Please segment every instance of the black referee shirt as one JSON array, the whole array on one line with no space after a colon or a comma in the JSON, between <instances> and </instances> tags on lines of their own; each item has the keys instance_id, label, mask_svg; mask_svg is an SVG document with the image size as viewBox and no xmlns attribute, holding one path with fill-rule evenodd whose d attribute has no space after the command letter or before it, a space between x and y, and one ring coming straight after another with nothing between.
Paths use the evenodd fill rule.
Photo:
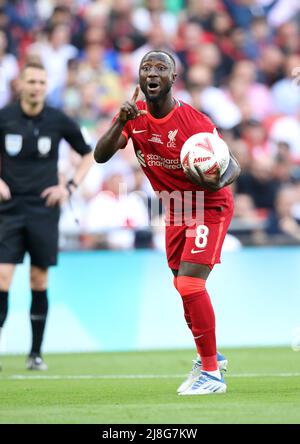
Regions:
<instances>
[{"instance_id":1,"label":"black referee shirt","mask_svg":"<svg viewBox=\"0 0 300 444\"><path fill-rule=\"evenodd\" d=\"M45 188L58 184L58 151L60 139L65 139L75 151L82 155L89 153L91 149L85 141L78 125L60 110L45 105L41 113L35 117L26 115L22 110L19 102L7 106L0 110L0 176L9 187L12 195L39 195Z\"/></svg>"}]
</instances>

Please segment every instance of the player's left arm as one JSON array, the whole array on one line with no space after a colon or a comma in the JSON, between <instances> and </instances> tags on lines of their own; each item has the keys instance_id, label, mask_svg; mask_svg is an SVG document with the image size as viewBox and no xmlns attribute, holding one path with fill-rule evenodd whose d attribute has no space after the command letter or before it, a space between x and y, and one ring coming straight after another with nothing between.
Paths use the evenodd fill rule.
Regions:
<instances>
[{"instance_id":1,"label":"player's left arm","mask_svg":"<svg viewBox=\"0 0 300 444\"><path fill-rule=\"evenodd\" d=\"M224 173L220 177L220 172L218 171L211 175L206 175L201 171L199 167L194 166L198 173L198 176L190 169L185 169L185 173L190 180L197 185L210 191L217 191L224 187L229 185L237 179L240 174L241 170L240 166L237 160L229 149L230 154L230 158L228 166Z\"/></svg>"},{"instance_id":2,"label":"player's left arm","mask_svg":"<svg viewBox=\"0 0 300 444\"><path fill-rule=\"evenodd\" d=\"M70 193L74 191L80 184L83 180L91 167L95 162L94 159L93 153L92 151L82 156L80 161L76 169L73 177L67 184L68 189Z\"/></svg>"},{"instance_id":3,"label":"player's left arm","mask_svg":"<svg viewBox=\"0 0 300 444\"><path fill-rule=\"evenodd\" d=\"M46 206L54 206L58 204L63 204L72 193L73 193L83 180L94 162L93 152L90 145L87 143L86 138L77 123L65 115L64 116L64 132L63 134L65 139L77 153L81 155L81 158L78 164L72 179L69 180L66 184L61 182L58 185L49 187L42 192L41 197L46 198Z\"/></svg>"},{"instance_id":4,"label":"player's left arm","mask_svg":"<svg viewBox=\"0 0 300 444\"><path fill-rule=\"evenodd\" d=\"M0 202L3 201L5 201L11 199L11 192L8 186L5 181L1 178L1 175L0 176ZM1 164L1 152L0 154L0 166ZM1 174L1 170L0 173Z\"/></svg>"},{"instance_id":5,"label":"player's left arm","mask_svg":"<svg viewBox=\"0 0 300 444\"><path fill-rule=\"evenodd\" d=\"M219 189L231 184L232 183L238 178L241 172L241 168L238 161L237 160L230 150L229 149L230 154L230 158L229 163L227 168L223 174L220 178L219 185Z\"/></svg>"},{"instance_id":6,"label":"player's left arm","mask_svg":"<svg viewBox=\"0 0 300 444\"><path fill-rule=\"evenodd\" d=\"M81 156L75 171L73 177L67 184L68 191L71 193L79 186L85 177L92 165L95 163L93 153L92 147L92 142L86 128L80 128L76 121L65 115L65 120L64 137L66 141L70 144L71 148L77 152Z\"/></svg>"},{"instance_id":7,"label":"player's left arm","mask_svg":"<svg viewBox=\"0 0 300 444\"><path fill-rule=\"evenodd\" d=\"M8 185L6 183L1 177L1 167L0 169L0 202L3 201L5 201L11 199L11 192ZM0 116L0 134L2 138L3 131L2 131L5 121L2 116L2 112ZM2 165L2 161L1 157L2 153L1 152L3 148L4 147L0 147L0 166Z\"/></svg>"}]
</instances>

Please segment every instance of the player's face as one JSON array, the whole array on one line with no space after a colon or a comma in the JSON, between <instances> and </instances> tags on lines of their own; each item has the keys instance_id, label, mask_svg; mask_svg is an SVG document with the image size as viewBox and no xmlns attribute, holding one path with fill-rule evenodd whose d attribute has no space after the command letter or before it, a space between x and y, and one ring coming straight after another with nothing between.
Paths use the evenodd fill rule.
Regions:
<instances>
[{"instance_id":1,"label":"player's face","mask_svg":"<svg viewBox=\"0 0 300 444\"><path fill-rule=\"evenodd\" d=\"M165 97L170 91L176 76L173 65L167 55L159 53L151 54L151 53L142 60L139 71L139 81L141 89L145 95L146 99L152 102L156 102Z\"/></svg>"},{"instance_id":2,"label":"player's face","mask_svg":"<svg viewBox=\"0 0 300 444\"><path fill-rule=\"evenodd\" d=\"M20 87L21 98L31 106L35 106L44 102L46 94L47 86L47 75L45 70L34 68L28 67L23 73L21 78Z\"/></svg>"}]
</instances>

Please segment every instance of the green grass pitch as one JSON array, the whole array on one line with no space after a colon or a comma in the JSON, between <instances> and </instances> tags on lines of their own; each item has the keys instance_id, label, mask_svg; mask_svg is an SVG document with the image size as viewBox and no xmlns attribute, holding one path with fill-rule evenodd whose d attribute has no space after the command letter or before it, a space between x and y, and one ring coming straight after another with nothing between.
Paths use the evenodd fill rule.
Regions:
<instances>
[{"instance_id":1,"label":"green grass pitch","mask_svg":"<svg viewBox=\"0 0 300 444\"><path fill-rule=\"evenodd\" d=\"M287 348L258 348L221 350L229 360L229 367L226 378L228 389L226 394L203 396L178 396L175 391L185 375L190 369L194 354L192 350L77 354L50 354L44 357L50 369L46 372L32 372L24 370L25 356L1 356L3 369L0 375L0 424L54 423L81 424L87 423L110 424L177 424L230 423L271 424L300 423L300 354Z\"/></svg>"}]
</instances>

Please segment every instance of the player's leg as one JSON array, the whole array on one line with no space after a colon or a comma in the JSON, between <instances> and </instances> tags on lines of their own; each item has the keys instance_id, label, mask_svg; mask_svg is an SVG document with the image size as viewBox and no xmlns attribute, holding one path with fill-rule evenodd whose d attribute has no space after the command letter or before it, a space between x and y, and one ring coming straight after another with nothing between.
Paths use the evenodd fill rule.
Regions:
<instances>
[{"instance_id":1,"label":"player's leg","mask_svg":"<svg viewBox=\"0 0 300 444\"><path fill-rule=\"evenodd\" d=\"M191 328L191 320L188 311L186 310L184 305L183 304L184 312L184 317L187 325L190 330ZM179 270L172 269L173 276L173 284L177 291L178 291L178 285L177 281L178 275Z\"/></svg>"},{"instance_id":2,"label":"player's leg","mask_svg":"<svg viewBox=\"0 0 300 444\"><path fill-rule=\"evenodd\" d=\"M48 310L48 299L47 295L48 279L48 269L31 265L30 276L30 281L32 297L30 312L30 316L32 335L32 344L28 360L27 361L27 368L33 370L45 370L48 369L41 356L41 350L47 318Z\"/></svg>"},{"instance_id":3,"label":"player's leg","mask_svg":"<svg viewBox=\"0 0 300 444\"><path fill-rule=\"evenodd\" d=\"M214 312L206 286L206 281L214 264L219 263L222 245L231 219L232 213L231 208L221 213L213 209L205 213L205 224L195 224L194 229L189 229L186 234L186 241L177 278L177 288L182 297L184 308L188 315L191 321L191 328L199 356L200 354L202 367L201 372L208 374L213 378L221 379L219 368L225 363L227 363L223 356L217 353L215 331L215 317ZM219 392L226 390L226 386L221 384ZM186 394L190 394L187 389Z\"/></svg>"},{"instance_id":4,"label":"player's leg","mask_svg":"<svg viewBox=\"0 0 300 444\"><path fill-rule=\"evenodd\" d=\"M196 381L201 374L201 372L203 369L203 365L201 357L199 352L197 348L197 357L192 362L192 367L186 378L180 385L177 390L178 393L181 393L185 391L190 388L192 384ZM217 352L217 366L220 372L222 371L226 371L228 363L227 359L219 352ZM188 305L183 297L184 317L189 328L193 335L192 322ZM177 278L179 271L177 269L176 277L174 277L174 285L178 292ZM208 276L209 272L205 267L204 272L204 276L206 280ZM185 273L184 265L180 271ZM190 264L193 270L194 267Z\"/></svg>"},{"instance_id":5,"label":"player's leg","mask_svg":"<svg viewBox=\"0 0 300 444\"><path fill-rule=\"evenodd\" d=\"M184 255L185 250L187 250L189 254L194 245L189 245L195 243L195 236L187 242L186 233L186 226L166 226L166 247L168 262L174 276L174 285L177 290L182 295L183 273L194 273L197 277L199 274L199 270L196 264L186 262L187 266L192 268L185 270L185 263L180 260ZM203 363L200 356L201 354L197 347L198 355L199 357L194 361L192 370L183 384L179 387L178 392L180 393L188 389L199 376L203 368ZM184 316L187 324L195 337L194 331L197 329L199 322L199 316L195 319L194 319L197 313L197 309L192 312L187 302L188 298L183 299ZM220 376L219 369L220 367L224 369L227 364L227 362L221 354L214 351L215 357L217 362L215 372ZM201 271L202 280L205 282L210 272L210 267L203 265ZM196 291L198 292L199 288L197 287ZM207 360L204 359L207 365ZM205 300L207 303L207 296ZM192 260L194 257L192 254ZM216 227L214 227L214 232Z\"/></svg>"},{"instance_id":6,"label":"player's leg","mask_svg":"<svg viewBox=\"0 0 300 444\"><path fill-rule=\"evenodd\" d=\"M170 267L174 276L173 281L174 285L178 292L178 275L181 262L181 258L186 247L186 226L166 226L166 249L168 261ZM176 392L181 393L188 389L198 378L202 370L202 362L199 352L196 358L193 362L191 370L182 384L181 383ZM217 360L219 371L226 371L228 362L224 356L221 353L217 352ZM192 331L192 320L186 303L183 304L184 316L188 328ZM206 278L210 270L208 269L207 273Z\"/></svg>"},{"instance_id":7,"label":"player's leg","mask_svg":"<svg viewBox=\"0 0 300 444\"><path fill-rule=\"evenodd\" d=\"M24 257L25 249L23 235L23 231L24 221L22 216L18 214L18 201L10 199L12 200L5 202L1 202L0 207L0 342L1 339L3 327L7 319L9 303L9 291L11 286L16 264L22 263Z\"/></svg>"},{"instance_id":8,"label":"player's leg","mask_svg":"<svg viewBox=\"0 0 300 444\"><path fill-rule=\"evenodd\" d=\"M26 237L27 247L31 260L31 272L30 276L32 299L30 310L30 315L32 331L32 344L29 356L27 362L27 368L34 370L46 370L47 367L42 358L42 349L46 324L48 315L48 267L57 264L58 240L58 222L59 212L58 208L46 208L40 201L31 203L28 209L30 216L26 228Z\"/></svg>"},{"instance_id":9,"label":"player's leg","mask_svg":"<svg viewBox=\"0 0 300 444\"><path fill-rule=\"evenodd\" d=\"M178 284L177 282L179 270L181 263L181 258L186 242L186 232L185 227L171 227L166 227L166 246L168 262L173 274L173 283L178 292ZM179 394L189 389L194 382L198 379L201 374L202 368L202 362L199 352L193 361L192 368L184 381L180 385L177 390ZM217 360L219 371L226 371L228 362L224 356L221 353L217 352ZM192 323L187 304L183 304L184 316L188 328L192 331Z\"/></svg>"},{"instance_id":10,"label":"player's leg","mask_svg":"<svg viewBox=\"0 0 300 444\"><path fill-rule=\"evenodd\" d=\"M181 261L181 257L183 253L186 241L186 226L182 225L166 225L166 252L167 256L168 264L173 274L173 284L178 292L178 286L177 282L180 265ZM193 363L193 367L191 371L188 376L188 386L190 386L194 379L196 375L198 376L199 372L199 368L201 368L200 359L197 358ZM184 316L187 326L191 331L191 319L189 313L183 303ZM179 392L183 387L184 391L187 387L187 382L185 381L179 388Z\"/></svg>"},{"instance_id":11,"label":"player's leg","mask_svg":"<svg viewBox=\"0 0 300 444\"><path fill-rule=\"evenodd\" d=\"M6 320L8 312L8 296L15 268L15 264L0 264L0 333L1 335L1 330Z\"/></svg>"},{"instance_id":12,"label":"player's leg","mask_svg":"<svg viewBox=\"0 0 300 444\"><path fill-rule=\"evenodd\" d=\"M14 264L0 264L0 344L1 342L2 330L8 314L8 299L9 291L13 277L15 266ZM0 371L1 369L1 363L0 365Z\"/></svg>"},{"instance_id":13,"label":"player's leg","mask_svg":"<svg viewBox=\"0 0 300 444\"><path fill-rule=\"evenodd\" d=\"M177 393L181 393L187 390L197 380L200 375L202 370L203 370L201 357L198 352L196 358L192 362L192 367L186 378L180 385L177 390ZM218 369L222 372L227 370L228 360L219 352L217 352L217 361ZM187 304L185 304L183 299L183 303L184 317L188 327L192 332L192 322L190 314L188 308ZM176 289L178 292L178 286L177 279L179 271L172 269L173 275L174 275L173 282Z\"/></svg>"},{"instance_id":14,"label":"player's leg","mask_svg":"<svg viewBox=\"0 0 300 444\"><path fill-rule=\"evenodd\" d=\"M209 295L206 288L206 281L211 269L207 265L182 262L178 273L177 282L178 290L182 297L184 308L189 314L191 321L191 329L199 356L200 355L202 367L199 376L188 389L179 393L182 394L199 394L222 393L226 392L226 386L219 369L217 357L217 353L215 329L215 317L214 312Z\"/></svg>"},{"instance_id":15,"label":"player's leg","mask_svg":"<svg viewBox=\"0 0 300 444\"><path fill-rule=\"evenodd\" d=\"M17 202L13 200L0 203L0 328L2 328L7 317L8 309L8 295L12 280L15 268L15 265L22 262L24 257L25 249L23 237L23 228L24 222L22 216L17 214Z\"/></svg>"},{"instance_id":16,"label":"player's leg","mask_svg":"<svg viewBox=\"0 0 300 444\"><path fill-rule=\"evenodd\" d=\"M168 264L173 274L173 284L177 290L177 278L181 260L181 257L185 246L186 238L186 227L183 225L167 225L165 233L166 233L166 252L167 256ZM187 312L185 310L184 314L186 322L189 328L191 328L190 324L190 320Z\"/></svg>"},{"instance_id":17,"label":"player's leg","mask_svg":"<svg viewBox=\"0 0 300 444\"><path fill-rule=\"evenodd\" d=\"M177 288L182 297L184 309L188 314L191 320L191 330L193 334L198 353L201 358L203 370L208 371L217 371L217 359L215 331L215 317L213 308L208 294L206 288L206 281L211 271L208 265L190 263L182 261L181 263L177 279ZM211 360L206 358L211 356Z\"/></svg>"}]
</instances>

